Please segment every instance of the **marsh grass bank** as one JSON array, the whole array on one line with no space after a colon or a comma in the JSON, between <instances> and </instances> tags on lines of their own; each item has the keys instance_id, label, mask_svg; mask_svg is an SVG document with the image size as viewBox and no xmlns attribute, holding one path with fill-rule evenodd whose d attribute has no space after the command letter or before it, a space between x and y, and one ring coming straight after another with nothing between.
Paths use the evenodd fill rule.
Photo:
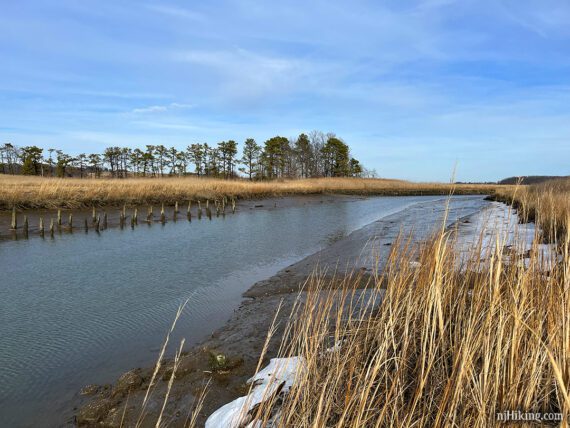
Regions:
<instances>
[{"instance_id":1,"label":"marsh grass bank","mask_svg":"<svg viewBox=\"0 0 570 428\"><path fill-rule=\"evenodd\" d=\"M498 188L494 195L494 198L511 205L519 211L519 216L522 221L530 221L535 222L544 230L545 239L551 241L556 241L562 239L569 233L570 215L570 179L564 178L545 182L528 186L513 186L505 188Z\"/></svg>"},{"instance_id":2,"label":"marsh grass bank","mask_svg":"<svg viewBox=\"0 0 570 428\"><path fill-rule=\"evenodd\" d=\"M15 206L19 209L34 209L45 208L49 209L66 208L72 209L111 206L121 207L126 204L129 206L159 204L173 205L178 202L183 204L190 200L218 200L225 198L249 199L280 196L336 193L336 194L397 196L414 195L448 195L453 188L455 194L489 194L500 188L509 188L507 186L468 184L418 183L399 180L350 178L331 178L267 181L225 180L190 177L182 178L94 179L63 179L0 175L0 209L9 210Z\"/></svg>"},{"instance_id":3,"label":"marsh grass bank","mask_svg":"<svg viewBox=\"0 0 570 428\"><path fill-rule=\"evenodd\" d=\"M286 394L267 394L257 406L238 413L237 421L260 420L260 426L297 427L459 426L474 427L501 426L500 415L512 410L537 414L558 414L563 427L568 421L570 408L569 337L570 314L568 241L564 241L565 257L545 276L545 267L536 256L531 256L528 268L516 263L504 264L499 250L489 255L490 264L482 267L479 255L475 253L463 272L456 270L455 259L446 234L440 234L422 248L418 260L402 242L395 251L384 276L373 281L371 291L366 295L356 292L350 278L341 289L329 291L326 283L313 278L309 281L306 302L294 314L285 334L280 358L300 357L304 363L296 371L293 386ZM377 284L387 284L385 294Z\"/></svg>"}]
</instances>

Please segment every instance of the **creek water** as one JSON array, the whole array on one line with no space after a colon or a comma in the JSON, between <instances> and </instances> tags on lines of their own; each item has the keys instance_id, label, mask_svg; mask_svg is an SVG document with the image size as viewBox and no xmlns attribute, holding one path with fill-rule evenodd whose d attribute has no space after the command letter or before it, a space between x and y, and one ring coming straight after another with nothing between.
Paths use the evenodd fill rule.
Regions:
<instances>
[{"instance_id":1,"label":"creek water","mask_svg":"<svg viewBox=\"0 0 570 428\"><path fill-rule=\"evenodd\" d=\"M180 303L189 299L172 338L174 344L184 337L188 346L195 344L221 326L239 305L242 293L257 281L269 277L281 269L365 225L418 203L431 201L441 208L446 200L440 196L337 198L290 198L287 207L274 209L243 209L219 218L186 221L185 217L166 224L140 225L134 229L108 229L100 234L80 232L58 235L54 239L32 236L28 239L0 241L0 425L14 427L45 426L61 426L71 421L79 390L87 384L111 382L124 372L134 367L153 365ZM453 197L454 204L473 207L483 205L482 197Z\"/></svg>"}]
</instances>

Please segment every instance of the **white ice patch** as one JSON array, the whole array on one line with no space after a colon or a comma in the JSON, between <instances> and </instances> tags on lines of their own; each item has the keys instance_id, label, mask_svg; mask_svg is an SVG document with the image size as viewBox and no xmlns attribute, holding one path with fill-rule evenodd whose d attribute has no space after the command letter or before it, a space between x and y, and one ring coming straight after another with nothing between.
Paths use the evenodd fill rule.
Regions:
<instances>
[{"instance_id":1,"label":"white ice patch","mask_svg":"<svg viewBox=\"0 0 570 428\"><path fill-rule=\"evenodd\" d=\"M294 383L298 370L302 370L305 365L305 358L296 356L288 358L277 358L271 359L269 365L248 380L247 384L253 384L253 387L248 396L241 397L225 405L214 412L207 420L205 426L207 428L236 428L240 427L248 412L255 406L270 398L283 382L285 382L281 391L286 394ZM254 428L259 425L259 421L251 421L245 428Z\"/></svg>"},{"instance_id":2,"label":"white ice patch","mask_svg":"<svg viewBox=\"0 0 570 428\"><path fill-rule=\"evenodd\" d=\"M503 253L514 247L518 254L525 255L532 249L536 236L536 227L534 223L519 223L519 219L515 211L507 205L497 202L492 202L488 208L470 217L467 223L460 224L456 244L456 248L460 254L459 262L462 264L466 262L481 239L481 251L480 256L482 260L488 260L488 255L498 252ZM554 245L537 243L536 248L539 260L546 269L551 268L556 256ZM528 255L521 258L528 266Z\"/></svg>"}]
</instances>

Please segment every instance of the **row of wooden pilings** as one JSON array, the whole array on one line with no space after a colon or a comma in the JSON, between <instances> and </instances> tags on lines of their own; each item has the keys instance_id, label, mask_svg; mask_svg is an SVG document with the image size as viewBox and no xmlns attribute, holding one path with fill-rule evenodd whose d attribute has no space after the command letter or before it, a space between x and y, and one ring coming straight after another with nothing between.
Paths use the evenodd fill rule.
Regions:
<instances>
[{"instance_id":1,"label":"row of wooden pilings","mask_svg":"<svg viewBox=\"0 0 570 428\"><path fill-rule=\"evenodd\" d=\"M74 219L72 211L68 215L67 224L63 220L62 210L58 209L56 219L50 218L49 227L46 227L43 216L39 217L38 229L40 237L45 237L47 228L47 233L53 238L56 230L60 231L64 229L71 231L79 228L74 225ZM105 210L102 214L93 206L90 223L88 218L84 218L83 228L86 233L91 229L98 232L108 228L108 216ZM14 233L21 228L23 234L26 239L29 235L29 223L28 216L24 214L22 224L20 228L16 207L13 207L11 220L10 229ZM204 208L201 200L196 201L196 215L199 220L204 215L211 221L214 213L210 204L210 200L206 199ZM225 197L220 200L213 200L214 210L216 217L225 216L229 200ZM124 228L127 224L128 217L126 203L119 212L119 224L120 228ZM138 207L133 207L130 218L130 225L132 229L139 224L139 216ZM154 209L152 205L147 207L146 219L141 221L151 224L155 221ZM159 222L163 224L167 223L167 217L164 202L160 210ZM188 201L186 207L186 217L188 221L192 221L192 201ZM172 219L176 222L180 213L179 203L175 202ZM236 212L236 202L235 198L231 198L229 202L231 205L232 214Z\"/></svg>"}]
</instances>

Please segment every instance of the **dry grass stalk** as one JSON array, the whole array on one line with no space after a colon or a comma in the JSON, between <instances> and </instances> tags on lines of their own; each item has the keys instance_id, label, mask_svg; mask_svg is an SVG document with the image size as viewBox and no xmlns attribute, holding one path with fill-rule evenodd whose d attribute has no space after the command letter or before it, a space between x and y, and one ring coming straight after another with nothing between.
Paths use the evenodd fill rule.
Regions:
<instances>
[{"instance_id":1,"label":"dry grass stalk","mask_svg":"<svg viewBox=\"0 0 570 428\"><path fill-rule=\"evenodd\" d=\"M172 333L173 332L177 322L185 308L189 300L188 298L184 303L180 305L170 329L169 330L164 341L156 363L155 368L152 375L146 392L141 407L139 416L136 423L136 427L138 427L142 424L146 414L146 408L149 399L156 385L157 376L163 363L164 356Z\"/></svg>"}]
</instances>

